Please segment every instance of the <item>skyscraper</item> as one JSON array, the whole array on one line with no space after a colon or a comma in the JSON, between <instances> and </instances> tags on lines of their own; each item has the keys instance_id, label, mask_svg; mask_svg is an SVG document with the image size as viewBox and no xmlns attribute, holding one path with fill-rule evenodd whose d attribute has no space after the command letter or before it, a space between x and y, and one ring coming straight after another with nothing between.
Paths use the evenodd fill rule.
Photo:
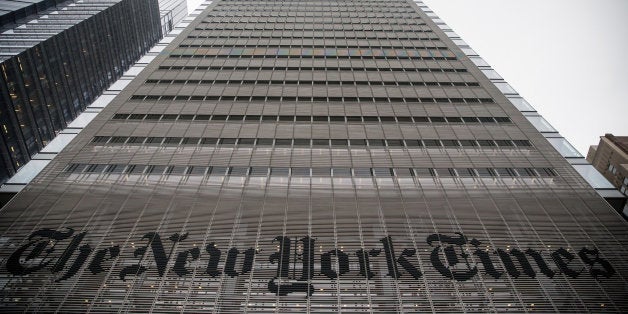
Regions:
<instances>
[{"instance_id":1,"label":"skyscraper","mask_svg":"<svg viewBox=\"0 0 628 314\"><path fill-rule=\"evenodd\" d=\"M3 308L10 310L46 311L267 312L381 312L628 311L626 288L628 229L625 222L580 174L585 165L563 157L561 138L538 129L543 121L523 99L451 31L441 29L443 24L426 6L409 1L309 1L214 1L136 78L37 178L0 211Z\"/></svg>"},{"instance_id":2,"label":"skyscraper","mask_svg":"<svg viewBox=\"0 0 628 314\"><path fill-rule=\"evenodd\" d=\"M154 46L156 42L187 14L185 0L142 1L130 0L35 1L21 1L5 0L0 2L0 60L1 64L0 93L0 184L4 183L48 144L131 66Z\"/></svg>"}]
</instances>

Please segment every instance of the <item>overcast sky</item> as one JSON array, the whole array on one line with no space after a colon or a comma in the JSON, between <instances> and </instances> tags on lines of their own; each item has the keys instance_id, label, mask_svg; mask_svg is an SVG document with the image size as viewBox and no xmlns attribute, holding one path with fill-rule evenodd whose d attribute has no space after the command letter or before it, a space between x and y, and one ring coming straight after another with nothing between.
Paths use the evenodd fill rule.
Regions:
<instances>
[{"instance_id":1,"label":"overcast sky","mask_svg":"<svg viewBox=\"0 0 628 314\"><path fill-rule=\"evenodd\" d=\"M525 98L564 136L585 156L589 145L596 144L604 133L628 136L628 34L628 1L623 0L454 0L423 0L438 15L496 70Z\"/></svg>"},{"instance_id":2,"label":"overcast sky","mask_svg":"<svg viewBox=\"0 0 628 314\"><path fill-rule=\"evenodd\" d=\"M196 9L203 1L204 0L187 0L187 3L188 13L190 13Z\"/></svg>"},{"instance_id":3,"label":"overcast sky","mask_svg":"<svg viewBox=\"0 0 628 314\"><path fill-rule=\"evenodd\" d=\"M525 98L564 136L585 156L589 145L597 144L600 136L606 133L628 136L628 29L628 0L424 0L434 11L517 90ZM203 0L188 0L189 12L195 9Z\"/></svg>"}]
</instances>

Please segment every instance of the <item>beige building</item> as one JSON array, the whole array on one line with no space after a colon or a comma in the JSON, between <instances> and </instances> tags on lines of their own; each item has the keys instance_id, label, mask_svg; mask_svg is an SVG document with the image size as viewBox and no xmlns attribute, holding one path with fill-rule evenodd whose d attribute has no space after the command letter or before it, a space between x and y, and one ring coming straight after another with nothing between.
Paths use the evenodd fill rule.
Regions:
<instances>
[{"instance_id":1,"label":"beige building","mask_svg":"<svg viewBox=\"0 0 628 314\"><path fill-rule=\"evenodd\" d=\"M628 195L628 136L615 136L611 134L606 134L600 138L599 144L590 146L586 159L605 177L625 195Z\"/></svg>"}]
</instances>

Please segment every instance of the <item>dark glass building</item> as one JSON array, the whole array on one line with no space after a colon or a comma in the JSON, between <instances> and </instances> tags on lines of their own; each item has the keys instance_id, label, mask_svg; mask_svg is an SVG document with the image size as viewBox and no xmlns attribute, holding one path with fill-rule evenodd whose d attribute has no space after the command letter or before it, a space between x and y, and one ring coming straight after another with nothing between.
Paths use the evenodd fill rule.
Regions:
<instances>
[{"instance_id":1,"label":"dark glass building","mask_svg":"<svg viewBox=\"0 0 628 314\"><path fill-rule=\"evenodd\" d=\"M53 1L33 1L30 5L2 15L2 33L0 37L0 125L0 183L4 182L36 154L107 88L110 84L114 82L162 37L158 2L154 0L86 0L78 2L70 1L57 4ZM23 6L26 2L2 1L2 6L12 8L9 4L19 3Z\"/></svg>"},{"instance_id":2,"label":"dark glass building","mask_svg":"<svg viewBox=\"0 0 628 314\"><path fill-rule=\"evenodd\" d=\"M575 155L566 159L556 147L560 137L539 127L542 118L476 54L420 2L407 1L214 1L53 160L39 176L0 211L1 307L5 311L78 312L312 312L627 312L628 225L577 170L586 168Z\"/></svg>"}]
</instances>

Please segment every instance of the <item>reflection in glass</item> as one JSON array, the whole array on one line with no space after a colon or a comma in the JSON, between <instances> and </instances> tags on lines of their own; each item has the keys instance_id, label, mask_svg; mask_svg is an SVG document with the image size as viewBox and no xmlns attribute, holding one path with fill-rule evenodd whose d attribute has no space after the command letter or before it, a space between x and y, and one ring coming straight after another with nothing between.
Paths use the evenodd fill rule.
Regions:
<instances>
[{"instance_id":1,"label":"reflection in glass","mask_svg":"<svg viewBox=\"0 0 628 314\"><path fill-rule=\"evenodd\" d=\"M486 78L493 79L502 79L502 77L494 70L482 70L482 72L488 77Z\"/></svg>"},{"instance_id":2,"label":"reflection in glass","mask_svg":"<svg viewBox=\"0 0 628 314\"><path fill-rule=\"evenodd\" d=\"M577 171L593 188L600 189L614 189L614 186L605 178L591 165L587 164L588 165L572 165Z\"/></svg>"},{"instance_id":3,"label":"reflection in glass","mask_svg":"<svg viewBox=\"0 0 628 314\"><path fill-rule=\"evenodd\" d=\"M525 99L521 98L509 98L510 102L520 111L535 111L535 110Z\"/></svg>"},{"instance_id":4,"label":"reflection in glass","mask_svg":"<svg viewBox=\"0 0 628 314\"><path fill-rule=\"evenodd\" d=\"M583 157L568 141L563 138L548 138L548 140L559 152L563 157Z\"/></svg>"},{"instance_id":5,"label":"reflection in glass","mask_svg":"<svg viewBox=\"0 0 628 314\"><path fill-rule=\"evenodd\" d=\"M477 66L489 66L489 64L484 60L480 57L470 57L470 60Z\"/></svg>"},{"instance_id":6,"label":"reflection in glass","mask_svg":"<svg viewBox=\"0 0 628 314\"><path fill-rule=\"evenodd\" d=\"M500 82L498 83L494 83L494 84L502 93L509 94L515 94L517 93L509 84Z\"/></svg>"},{"instance_id":7,"label":"reflection in glass","mask_svg":"<svg viewBox=\"0 0 628 314\"><path fill-rule=\"evenodd\" d=\"M526 116L526 117L533 125L538 131L543 132L557 132L557 130L552 127L543 117L539 116Z\"/></svg>"}]
</instances>

